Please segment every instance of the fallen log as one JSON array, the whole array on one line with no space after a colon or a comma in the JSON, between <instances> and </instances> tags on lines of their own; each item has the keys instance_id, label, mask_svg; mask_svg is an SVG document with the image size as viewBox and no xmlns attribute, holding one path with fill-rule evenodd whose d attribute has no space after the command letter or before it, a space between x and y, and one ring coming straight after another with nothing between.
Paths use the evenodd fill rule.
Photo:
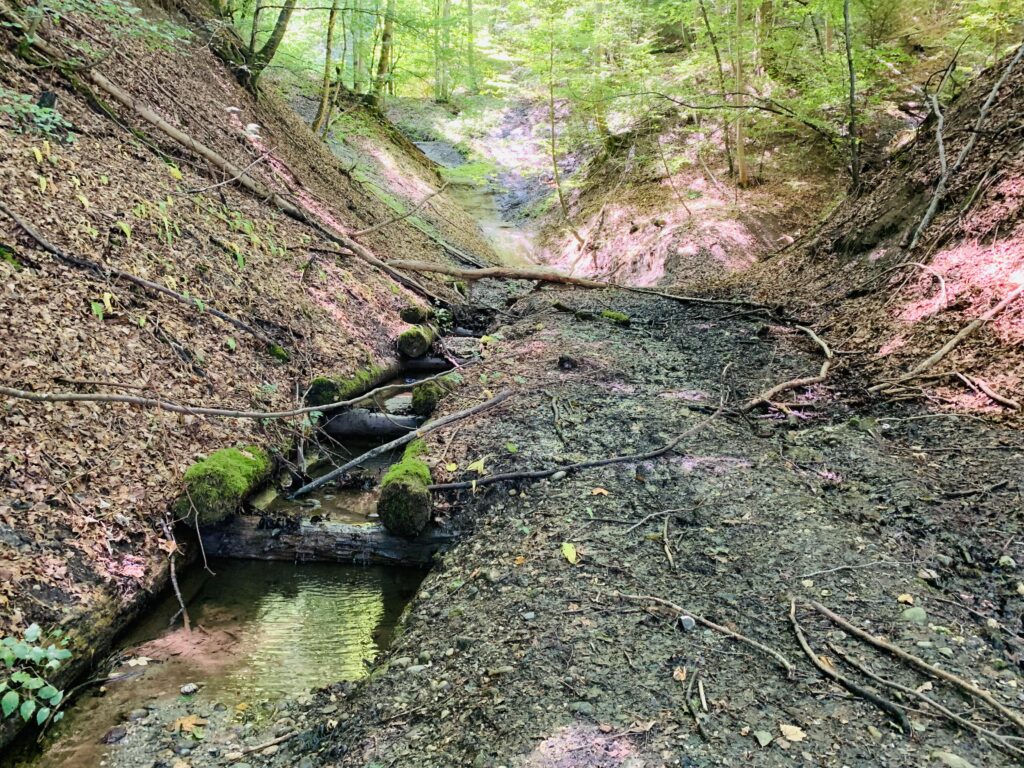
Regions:
<instances>
[{"instance_id":1,"label":"fallen log","mask_svg":"<svg viewBox=\"0 0 1024 768\"><path fill-rule=\"evenodd\" d=\"M429 351L437 337L437 331L432 325L415 325L401 333L396 340L397 351L405 358L414 359L424 357Z\"/></svg>"},{"instance_id":2,"label":"fallen log","mask_svg":"<svg viewBox=\"0 0 1024 768\"><path fill-rule=\"evenodd\" d=\"M436 553L446 550L455 542L455 533L436 530L427 531L414 540L391 535L380 523L357 524L326 521L314 523L302 518L297 529L260 529L258 516L236 516L222 525L201 529L202 544L208 556L299 562L348 562L364 564L428 565Z\"/></svg>"},{"instance_id":3,"label":"fallen log","mask_svg":"<svg viewBox=\"0 0 1024 768\"><path fill-rule=\"evenodd\" d=\"M421 419L408 416L394 416L361 408L357 408L333 416L326 423L323 429L330 436L337 439L356 438L381 439L392 439L416 429L422 423Z\"/></svg>"}]
</instances>

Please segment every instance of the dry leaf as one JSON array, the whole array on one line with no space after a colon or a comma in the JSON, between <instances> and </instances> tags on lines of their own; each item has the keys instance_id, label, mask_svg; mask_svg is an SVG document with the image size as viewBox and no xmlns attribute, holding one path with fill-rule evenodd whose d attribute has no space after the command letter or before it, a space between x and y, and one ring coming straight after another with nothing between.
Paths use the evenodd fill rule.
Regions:
<instances>
[{"instance_id":1,"label":"dry leaf","mask_svg":"<svg viewBox=\"0 0 1024 768\"><path fill-rule=\"evenodd\" d=\"M912 605L914 604L914 600L913 596L908 593L902 593L897 598L897 602L903 604Z\"/></svg>"},{"instance_id":2,"label":"dry leaf","mask_svg":"<svg viewBox=\"0 0 1024 768\"><path fill-rule=\"evenodd\" d=\"M780 724L779 728L784 738L791 742L798 742L803 741L806 737L806 733L800 728L796 726L787 724Z\"/></svg>"},{"instance_id":3,"label":"dry leaf","mask_svg":"<svg viewBox=\"0 0 1024 768\"><path fill-rule=\"evenodd\" d=\"M687 677L687 669L684 667L676 667L673 672L673 678L681 683L685 681Z\"/></svg>"},{"instance_id":4,"label":"dry leaf","mask_svg":"<svg viewBox=\"0 0 1024 768\"><path fill-rule=\"evenodd\" d=\"M513 564L518 567L524 564L526 560L525 556L519 555L514 559Z\"/></svg>"},{"instance_id":5,"label":"dry leaf","mask_svg":"<svg viewBox=\"0 0 1024 768\"><path fill-rule=\"evenodd\" d=\"M606 489L599 487L592 489L591 494L593 496L603 495L608 497L609 493Z\"/></svg>"},{"instance_id":6,"label":"dry leaf","mask_svg":"<svg viewBox=\"0 0 1024 768\"><path fill-rule=\"evenodd\" d=\"M190 733L196 728L207 724L207 720L204 719L195 714L192 714L178 718L174 721L169 729L174 733Z\"/></svg>"}]
</instances>

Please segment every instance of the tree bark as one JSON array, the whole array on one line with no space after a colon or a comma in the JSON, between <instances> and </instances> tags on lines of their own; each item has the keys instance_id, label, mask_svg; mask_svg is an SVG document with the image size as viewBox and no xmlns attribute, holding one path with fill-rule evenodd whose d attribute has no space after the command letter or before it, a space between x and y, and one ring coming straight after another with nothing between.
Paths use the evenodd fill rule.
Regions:
<instances>
[{"instance_id":1,"label":"tree bark","mask_svg":"<svg viewBox=\"0 0 1024 768\"><path fill-rule=\"evenodd\" d=\"M860 186L860 175L861 165L857 132L856 101L856 76L852 48L850 0L844 0L844 24L845 44L849 78L849 122L848 127L851 167L852 186L855 191Z\"/></svg>"},{"instance_id":2,"label":"tree bark","mask_svg":"<svg viewBox=\"0 0 1024 768\"><path fill-rule=\"evenodd\" d=\"M746 187L749 183L749 177L746 159L745 146L745 131L743 107L746 103L746 86L742 47L743 17L742 0L736 0L736 8L734 52L736 87L736 100L739 110L736 121L736 178L738 187Z\"/></svg>"},{"instance_id":3,"label":"tree bark","mask_svg":"<svg viewBox=\"0 0 1024 768\"><path fill-rule=\"evenodd\" d=\"M469 88L471 93L476 94L479 90L479 86L477 73L474 7L473 0L466 0L467 16L467 64L469 80Z\"/></svg>"},{"instance_id":4,"label":"tree bark","mask_svg":"<svg viewBox=\"0 0 1024 768\"><path fill-rule=\"evenodd\" d=\"M723 94L728 90L725 81L725 71L719 45L708 15L705 0L699 0L699 5L704 25L716 60L719 86ZM729 173L731 176L735 171L729 131L727 128L723 133L724 143Z\"/></svg>"},{"instance_id":5,"label":"tree bark","mask_svg":"<svg viewBox=\"0 0 1024 768\"><path fill-rule=\"evenodd\" d=\"M553 25L549 32L549 57L548 90L550 148L550 157L552 165L553 178L560 207L565 221L577 242L581 247L586 243L571 222L566 200L562 189L559 166L557 160L557 144L556 121L554 91L554 58L555 48Z\"/></svg>"},{"instance_id":6,"label":"tree bark","mask_svg":"<svg viewBox=\"0 0 1024 768\"><path fill-rule=\"evenodd\" d=\"M387 91L387 87L391 74L391 65L393 42L393 25L395 10L395 0L387 0L386 8L381 39L381 47L373 93L378 107L383 109Z\"/></svg>"},{"instance_id":7,"label":"tree bark","mask_svg":"<svg viewBox=\"0 0 1024 768\"><path fill-rule=\"evenodd\" d=\"M240 79L243 85L251 90L255 90L259 78L276 53L283 39L291 17L296 5L297 0L284 0L284 4L280 11L271 35L261 48L257 50L250 48L245 66L240 73Z\"/></svg>"}]
</instances>

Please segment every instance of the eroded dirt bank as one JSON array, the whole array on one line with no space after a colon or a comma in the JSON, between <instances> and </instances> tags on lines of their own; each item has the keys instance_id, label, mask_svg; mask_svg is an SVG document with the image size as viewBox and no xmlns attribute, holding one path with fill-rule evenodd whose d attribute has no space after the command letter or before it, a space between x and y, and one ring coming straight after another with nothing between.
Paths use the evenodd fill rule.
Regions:
<instances>
[{"instance_id":1,"label":"eroded dirt bank","mask_svg":"<svg viewBox=\"0 0 1024 768\"><path fill-rule=\"evenodd\" d=\"M798 332L736 315L736 308L681 304L654 298L590 292L541 292L516 303L491 360L448 411L510 385L518 392L501 410L430 442L436 479L476 476L462 468L482 458L488 474L650 450L700 424L702 428L662 459L607 467L534 483L497 484L447 496L452 507L440 514L477 525L427 578L388 661L349 697L340 687L313 705L320 725L283 749L277 764L294 764L298 753L323 765L479 766L842 765L968 765L1019 765L1019 760L930 715L921 701L902 701L914 735L900 734L883 711L822 678L798 646L788 615L790 594L797 599L797 617L821 662L860 682L878 688L839 656L844 653L886 678L925 691L968 719L1007 736L1022 734L983 704L848 635L806 605L816 599L863 628L990 691L998 702L1020 713L1021 561L1019 502L1020 438L1012 431L909 411L851 413L822 388L803 396L788 419L714 415L721 392L732 407L769 385L818 368L817 348ZM775 649L795 667L790 678L772 657L700 625L688 630L657 603L620 597L620 593L660 597ZM554 300L577 309L629 313L630 327L551 310Z\"/></svg>"}]
</instances>

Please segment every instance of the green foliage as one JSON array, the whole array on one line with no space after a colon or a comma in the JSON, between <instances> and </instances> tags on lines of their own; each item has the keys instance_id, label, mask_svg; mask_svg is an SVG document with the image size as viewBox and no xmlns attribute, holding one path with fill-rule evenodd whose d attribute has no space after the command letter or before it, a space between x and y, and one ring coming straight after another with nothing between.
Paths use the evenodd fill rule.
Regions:
<instances>
[{"instance_id":1,"label":"green foliage","mask_svg":"<svg viewBox=\"0 0 1024 768\"><path fill-rule=\"evenodd\" d=\"M143 40L152 48L171 50L192 36L188 29L168 20L153 20L146 17L139 8L123 0L40 0L23 11L30 30L36 29L41 21L47 20L54 24L61 24L64 18L81 14L102 27L116 37L130 37ZM91 58L102 53L94 50L88 45L80 41L76 44L80 52Z\"/></svg>"},{"instance_id":2,"label":"green foliage","mask_svg":"<svg viewBox=\"0 0 1024 768\"><path fill-rule=\"evenodd\" d=\"M186 491L176 504L175 509L179 518L184 519L196 514L200 525L216 523L231 515L240 508L246 498L253 492L269 477L272 467L272 460L263 449L252 445L228 448L219 450L189 467L184 476Z\"/></svg>"},{"instance_id":3,"label":"green foliage","mask_svg":"<svg viewBox=\"0 0 1024 768\"><path fill-rule=\"evenodd\" d=\"M63 713L56 712L64 697L64 691L50 684L43 675L58 671L63 663L73 655L66 647L68 639L59 631L52 632L45 639L39 624L32 624L19 636L6 636L0 642L0 709L3 719L19 716L24 722L34 722L40 726L51 718L56 721L63 717Z\"/></svg>"},{"instance_id":4,"label":"green foliage","mask_svg":"<svg viewBox=\"0 0 1024 768\"><path fill-rule=\"evenodd\" d=\"M70 132L72 125L56 109L38 106L34 97L11 90L0 85L0 114L11 119L14 129L20 132L37 132L69 143L74 141L74 134Z\"/></svg>"}]
</instances>

